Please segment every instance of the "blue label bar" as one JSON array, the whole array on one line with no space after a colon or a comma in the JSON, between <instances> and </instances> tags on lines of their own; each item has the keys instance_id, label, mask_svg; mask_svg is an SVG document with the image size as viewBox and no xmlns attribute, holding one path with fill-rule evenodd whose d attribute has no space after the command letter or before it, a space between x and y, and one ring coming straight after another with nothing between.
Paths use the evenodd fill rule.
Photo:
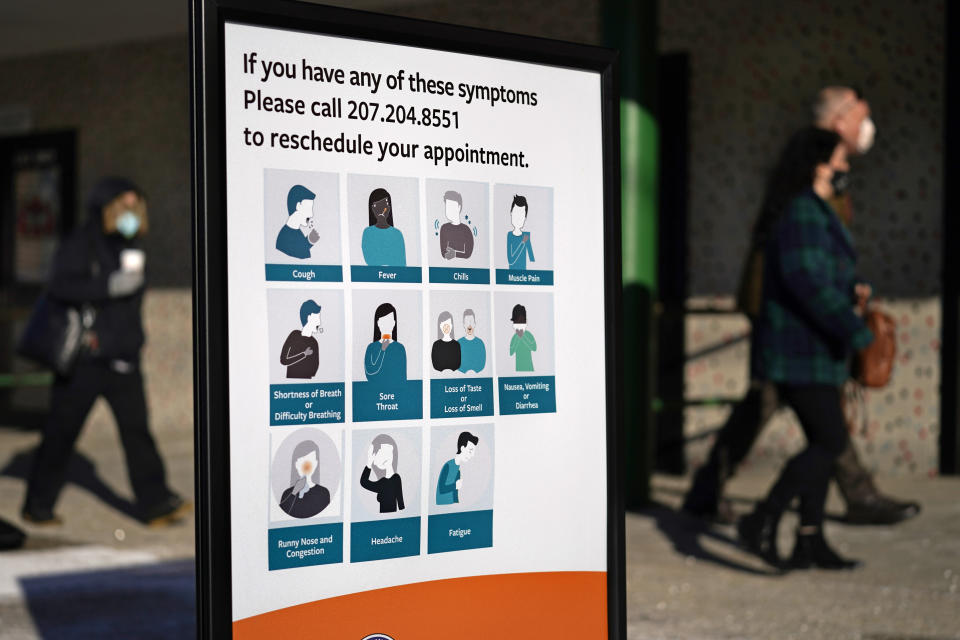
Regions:
<instances>
[{"instance_id":1,"label":"blue label bar","mask_svg":"<svg viewBox=\"0 0 960 640\"><path fill-rule=\"evenodd\" d=\"M501 415L540 413L556 413L555 376L525 376L523 377L498 377L499 405Z\"/></svg>"},{"instance_id":2,"label":"blue label bar","mask_svg":"<svg viewBox=\"0 0 960 640\"><path fill-rule=\"evenodd\" d=\"M422 282L422 271L420 267L376 267L351 265L351 277L354 282L387 282L418 283Z\"/></svg>"},{"instance_id":3,"label":"blue label bar","mask_svg":"<svg viewBox=\"0 0 960 640\"><path fill-rule=\"evenodd\" d=\"M323 384L284 384L270 385L270 426L278 426L344 422L345 401L344 396L345 383L325 383Z\"/></svg>"},{"instance_id":4,"label":"blue label bar","mask_svg":"<svg viewBox=\"0 0 960 640\"><path fill-rule=\"evenodd\" d=\"M265 264L266 281L292 281L315 282L343 282L343 271L340 265L302 265L280 264Z\"/></svg>"},{"instance_id":5,"label":"blue label bar","mask_svg":"<svg viewBox=\"0 0 960 640\"><path fill-rule=\"evenodd\" d=\"M430 396L431 418L446 418L480 416L493 416L493 378L450 378L448 379L431 379L430 384Z\"/></svg>"},{"instance_id":6,"label":"blue label bar","mask_svg":"<svg viewBox=\"0 0 960 640\"><path fill-rule=\"evenodd\" d=\"M492 530L493 510L488 510L432 515L428 516L428 554L492 547Z\"/></svg>"},{"instance_id":7,"label":"blue label bar","mask_svg":"<svg viewBox=\"0 0 960 640\"><path fill-rule=\"evenodd\" d=\"M490 279L489 269L465 268L461 269L442 267L429 267L429 279L431 283L456 284L490 284Z\"/></svg>"},{"instance_id":8,"label":"blue label bar","mask_svg":"<svg viewBox=\"0 0 960 640\"><path fill-rule=\"evenodd\" d=\"M359 422L368 421L419 419L423 416L422 380L409 380L404 382L387 385L363 381L353 381L353 420Z\"/></svg>"},{"instance_id":9,"label":"blue label bar","mask_svg":"<svg viewBox=\"0 0 960 640\"><path fill-rule=\"evenodd\" d=\"M351 562L361 562L420 555L420 517L405 518L351 523Z\"/></svg>"},{"instance_id":10,"label":"blue label bar","mask_svg":"<svg viewBox=\"0 0 960 640\"><path fill-rule=\"evenodd\" d=\"M268 534L268 570L275 570L326 564L342 563L343 559L343 523L331 523L329 524L300 526L269 529Z\"/></svg>"},{"instance_id":11,"label":"blue label bar","mask_svg":"<svg viewBox=\"0 0 960 640\"><path fill-rule=\"evenodd\" d=\"M545 270L518 270L496 269L496 284L548 285L553 285L554 281L553 275L553 271Z\"/></svg>"}]
</instances>

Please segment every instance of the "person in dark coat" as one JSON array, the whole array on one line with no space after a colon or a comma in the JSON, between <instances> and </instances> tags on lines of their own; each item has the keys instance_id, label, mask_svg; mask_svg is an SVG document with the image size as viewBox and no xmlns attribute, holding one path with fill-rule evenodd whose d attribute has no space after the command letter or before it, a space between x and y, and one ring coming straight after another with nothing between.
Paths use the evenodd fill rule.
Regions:
<instances>
[{"instance_id":1,"label":"person in dark coat","mask_svg":"<svg viewBox=\"0 0 960 640\"><path fill-rule=\"evenodd\" d=\"M849 363L852 352L866 348L875 338L854 309L871 295L869 286L857 277L854 241L829 201L845 189L848 166L845 149L837 133L812 127L794 134L773 174L775 187L763 213L763 222L770 231L766 244L762 300L751 351L753 369L762 379L776 383L778 396L795 412L807 438L807 447L789 461L775 484L753 512L740 520L737 531L744 544L772 565L782 567L776 544L779 519L795 498L799 498L800 524L789 565L793 568L847 569L860 563L843 558L827 545L822 528L828 485L836 460L847 446L849 437L841 402L841 386L850 375Z\"/></svg>"},{"instance_id":2,"label":"person in dark coat","mask_svg":"<svg viewBox=\"0 0 960 640\"><path fill-rule=\"evenodd\" d=\"M158 525L181 519L191 506L168 487L163 463L148 426L147 409L139 357L145 339L140 315L145 285L144 254L137 242L147 229L146 201L140 188L123 177L101 178L87 198L88 220L61 244L55 257L47 295L80 310L85 322L84 347L70 375L57 375L52 388L51 410L30 472L22 517L33 524L60 524L53 510L65 480L67 466L82 427L97 397L104 396L116 419L139 514L145 523Z\"/></svg>"},{"instance_id":3,"label":"person in dark coat","mask_svg":"<svg viewBox=\"0 0 960 640\"><path fill-rule=\"evenodd\" d=\"M725 483L732 477L763 429L780 407L775 383L754 378L743 399L735 404L724 425L718 432L705 464L698 469L682 506L686 513L709 520L734 521L730 501L722 500ZM852 524L893 524L916 516L922 508L917 501L898 499L882 492L861 460L853 443L850 441L836 462L833 475L846 506L845 520ZM849 154L859 156L868 152L873 145L875 130L868 103L859 92L849 87L832 86L822 88L813 104L813 119L816 127L837 133ZM742 272L737 296L739 308L753 325L758 317L763 278L763 258L768 230L762 222L754 226L747 259ZM849 193L845 191L834 195L828 202L848 229L852 220L853 210ZM777 197L776 184L770 183L771 196Z\"/></svg>"}]
</instances>

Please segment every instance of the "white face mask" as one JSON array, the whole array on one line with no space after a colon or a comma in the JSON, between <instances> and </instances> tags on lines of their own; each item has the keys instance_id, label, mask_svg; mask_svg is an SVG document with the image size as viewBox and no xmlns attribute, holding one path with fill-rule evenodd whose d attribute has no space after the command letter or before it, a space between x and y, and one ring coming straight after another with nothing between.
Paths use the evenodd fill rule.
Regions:
<instances>
[{"instance_id":1,"label":"white face mask","mask_svg":"<svg viewBox=\"0 0 960 640\"><path fill-rule=\"evenodd\" d=\"M871 118L867 116L861 123L859 130L857 142L857 150L859 154L865 154L872 148L876 132L876 128Z\"/></svg>"}]
</instances>

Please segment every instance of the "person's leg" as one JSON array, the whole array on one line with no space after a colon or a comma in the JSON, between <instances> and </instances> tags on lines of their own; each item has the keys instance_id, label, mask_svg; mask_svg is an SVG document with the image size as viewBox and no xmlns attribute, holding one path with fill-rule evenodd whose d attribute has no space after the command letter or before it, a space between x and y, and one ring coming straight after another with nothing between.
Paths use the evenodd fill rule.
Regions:
<instances>
[{"instance_id":1,"label":"person's leg","mask_svg":"<svg viewBox=\"0 0 960 640\"><path fill-rule=\"evenodd\" d=\"M738 466L749 452L761 430L777 410L778 402L776 386L768 381L753 381L744 399L735 405L725 424L719 431L706 463L695 474L692 485L684 500L683 509L696 515L712 517L717 513L719 502L722 497L725 483L734 475Z\"/></svg>"},{"instance_id":2,"label":"person's leg","mask_svg":"<svg viewBox=\"0 0 960 640\"><path fill-rule=\"evenodd\" d=\"M92 363L79 363L72 377L56 377L51 392L51 409L43 431L42 441L36 452L28 479L26 496L23 508L24 517L37 522L54 521L53 508L65 482L67 466L77 439L87 416L100 391L104 369Z\"/></svg>"},{"instance_id":3,"label":"person's leg","mask_svg":"<svg viewBox=\"0 0 960 640\"><path fill-rule=\"evenodd\" d=\"M137 369L129 373L108 372L107 384L104 389L104 395L114 413L126 459L128 475L140 510L148 510L170 498L173 494L167 486L164 466L153 438L149 430L146 402L141 372Z\"/></svg>"},{"instance_id":4,"label":"person's leg","mask_svg":"<svg viewBox=\"0 0 960 640\"><path fill-rule=\"evenodd\" d=\"M801 525L806 526L818 526L822 524L828 485L834 462L847 445L848 438L838 389L827 385L790 386L782 385L781 397L794 410L807 438L807 447L790 461L768 497L769 502L782 510L786 509L794 497L801 497Z\"/></svg>"},{"instance_id":5,"label":"person's leg","mask_svg":"<svg viewBox=\"0 0 960 640\"><path fill-rule=\"evenodd\" d=\"M846 521L852 524L893 524L910 518L921 512L919 503L911 501L902 501L882 494L876 486L871 475L863 465L852 442L850 442L835 464L834 474L839 490L847 505Z\"/></svg>"},{"instance_id":6,"label":"person's leg","mask_svg":"<svg viewBox=\"0 0 960 640\"><path fill-rule=\"evenodd\" d=\"M801 522L800 535L791 562L794 566L819 566L827 568L845 568L855 565L840 558L828 547L822 537L822 526L827 489L834 462L846 445L847 435L838 389L827 385L781 385L779 388L782 400L795 411L807 438L807 447L789 461L764 501L758 504L757 509L742 520L738 528L741 539L752 550L772 564L779 566L780 559L776 549L776 531L781 515L798 496L801 501ZM805 544L805 563L797 561L801 539Z\"/></svg>"},{"instance_id":7,"label":"person's leg","mask_svg":"<svg viewBox=\"0 0 960 640\"><path fill-rule=\"evenodd\" d=\"M825 386L792 387L783 394L796 413L810 444L808 448L817 448L823 452L822 465L800 489L800 525L797 531L796 542L790 561L791 567L802 568L850 569L860 565L858 561L844 559L831 549L824 538L823 529L824 512L829 480L837 459L849 445L849 440L839 390Z\"/></svg>"}]
</instances>

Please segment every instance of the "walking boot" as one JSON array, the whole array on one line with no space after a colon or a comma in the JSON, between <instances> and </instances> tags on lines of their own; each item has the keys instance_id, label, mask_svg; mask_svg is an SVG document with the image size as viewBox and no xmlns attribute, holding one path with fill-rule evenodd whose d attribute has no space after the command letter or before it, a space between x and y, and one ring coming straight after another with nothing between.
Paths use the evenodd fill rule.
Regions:
<instances>
[{"instance_id":1,"label":"walking boot","mask_svg":"<svg viewBox=\"0 0 960 640\"><path fill-rule=\"evenodd\" d=\"M894 524L911 518L919 514L921 508L919 503L912 501L902 501L880 493L871 475L860 461L856 450L851 442L835 462L834 472L838 487L847 504L845 520L848 524L863 525L885 525Z\"/></svg>"},{"instance_id":2,"label":"walking boot","mask_svg":"<svg viewBox=\"0 0 960 640\"><path fill-rule=\"evenodd\" d=\"M848 500L845 520L848 524L865 525L888 525L898 523L916 516L921 510L919 503L910 501L900 501L884 495L878 492L853 500Z\"/></svg>"},{"instance_id":3,"label":"walking boot","mask_svg":"<svg viewBox=\"0 0 960 640\"><path fill-rule=\"evenodd\" d=\"M802 569L819 568L833 570L848 570L856 568L862 565L862 561L843 558L828 545L821 530L814 533L803 534L797 533L795 546L789 562L790 567L796 569Z\"/></svg>"},{"instance_id":4,"label":"walking boot","mask_svg":"<svg viewBox=\"0 0 960 640\"><path fill-rule=\"evenodd\" d=\"M744 547L778 570L782 570L786 568L783 560L779 555L777 547L777 531L781 514L766 509L762 505L758 505L755 511L742 517L738 522L737 528L739 540Z\"/></svg>"}]
</instances>

